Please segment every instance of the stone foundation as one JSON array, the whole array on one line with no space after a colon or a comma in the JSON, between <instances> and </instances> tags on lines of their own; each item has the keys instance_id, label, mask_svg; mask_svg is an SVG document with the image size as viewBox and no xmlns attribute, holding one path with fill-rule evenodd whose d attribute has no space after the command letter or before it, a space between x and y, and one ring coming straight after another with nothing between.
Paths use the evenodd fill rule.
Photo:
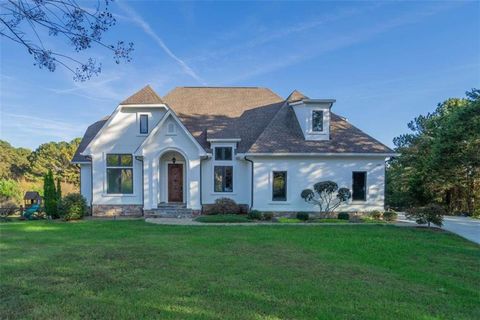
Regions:
<instances>
[{"instance_id":1,"label":"stone foundation","mask_svg":"<svg viewBox=\"0 0 480 320\"><path fill-rule=\"evenodd\" d=\"M102 217L125 216L143 216L143 205L93 205L92 216Z\"/></svg>"}]
</instances>

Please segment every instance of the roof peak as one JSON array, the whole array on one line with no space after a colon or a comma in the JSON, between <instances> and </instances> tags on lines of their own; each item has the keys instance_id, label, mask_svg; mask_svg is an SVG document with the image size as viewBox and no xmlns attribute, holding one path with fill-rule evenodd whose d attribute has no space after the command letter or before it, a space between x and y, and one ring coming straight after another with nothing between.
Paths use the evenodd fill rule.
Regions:
<instances>
[{"instance_id":1,"label":"roof peak","mask_svg":"<svg viewBox=\"0 0 480 320\"><path fill-rule=\"evenodd\" d=\"M153 90L149 84L147 84L147 85L126 99L120 103L120 105L124 105L145 104L164 104L164 103L161 97Z\"/></svg>"},{"instance_id":2,"label":"roof peak","mask_svg":"<svg viewBox=\"0 0 480 320\"><path fill-rule=\"evenodd\" d=\"M305 95L301 92L299 90L295 89L295 90L291 92L291 94L287 97L286 101L290 102L299 101L304 99L308 99L309 97Z\"/></svg>"},{"instance_id":3,"label":"roof peak","mask_svg":"<svg viewBox=\"0 0 480 320\"><path fill-rule=\"evenodd\" d=\"M199 89L206 89L210 88L215 89L263 89L262 87L254 86L180 86L176 88L180 88Z\"/></svg>"}]
</instances>

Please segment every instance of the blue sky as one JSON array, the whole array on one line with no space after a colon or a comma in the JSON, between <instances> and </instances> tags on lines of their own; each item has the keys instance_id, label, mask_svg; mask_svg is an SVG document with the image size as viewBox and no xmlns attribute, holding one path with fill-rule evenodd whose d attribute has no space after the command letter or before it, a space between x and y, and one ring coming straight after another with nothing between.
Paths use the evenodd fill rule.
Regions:
<instances>
[{"instance_id":1,"label":"blue sky","mask_svg":"<svg viewBox=\"0 0 480 320\"><path fill-rule=\"evenodd\" d=\"M119 39L135 42L135 50L132 63L116 65L108 51L95 47L87 53L103 63L103 71L101 75L85 83L73 82L71 73L59 67L54 73L36 68L28 53L22 48L1 37L0 94L0 138L16 146L35 148L43 142L66 140L81 136L89 124L111 113L119 102L149 83L162 96L176 86L266 86L285 97L296 88L312 98L333 98L337 100L332 111L348 118L351 123L390 146L394 137L407 131L407 123L417 115L433 111L437 103L449 97L463 97L466 90L480 86L480 2L260 2L185 2L125 1L119 0L111 6L118 23L106 36L107 43ZM48 38L47 42L61 50L69 50L66 44ZM83 2L87 6L93 2Z\"/></svg>"}]
</instances>

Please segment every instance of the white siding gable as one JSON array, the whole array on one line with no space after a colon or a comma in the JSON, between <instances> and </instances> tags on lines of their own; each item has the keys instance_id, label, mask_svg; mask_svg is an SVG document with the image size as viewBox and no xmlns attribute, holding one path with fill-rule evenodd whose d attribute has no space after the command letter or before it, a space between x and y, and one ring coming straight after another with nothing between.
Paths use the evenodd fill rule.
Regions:
<instances>
[{"instance_id":1,"label":"white siding gable","mask_svg":"<svg viewBox=\"0 0 480 320\"><path fill-rule=\"evenodd\" d=\"M329 140L330 120L330 109L332 104L331 100L326 100L327 102L318 101L314 100L305 100L295 103L291 104L303 133L306 140ZM312 130L312 115L314 110L323 111L323 131L317 132Z\"/></svg>"}]
</instances>

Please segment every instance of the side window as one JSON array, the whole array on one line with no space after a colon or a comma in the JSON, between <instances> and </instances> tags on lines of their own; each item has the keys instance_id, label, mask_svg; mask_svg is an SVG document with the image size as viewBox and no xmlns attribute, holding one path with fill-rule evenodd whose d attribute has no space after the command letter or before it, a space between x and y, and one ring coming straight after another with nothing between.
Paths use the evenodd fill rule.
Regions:
<instances>
[{"instance_id":1,"label":"side window","mask_svg":"<svg viewBox=\"0 0 480 320\"><path fill-rule=\"evenodd\" d=\"M141 116L140 114L139 120L140 130L140 134L148 134L148 115L142 114Z\"/></svg>"},{"instance_id":2,"label":"side window","mask_svg":"<svg viewBox=\"0 0 480 320\"><path fill-rule=\"evenodd\" d=\"M323 121L324 115L322 110L313 110L312 113L312 131L315 132L322 132L323 130Z\"/></svg>"},{"instance_id":3,"label":"side window","mask_svg":"<svg viewBox=\"0 0 480 320\"><path fill-rule=\"evenodd\" d=\"M217 192L233 192L233 166L214 166L214 191Z\"/></svg>"},{"instance_id":4,"label":"side window","mask_svg":"<svg viewBox=\"0 0 480 320\"><path fill-rule=\"evenodd\" d=\"M107 183L107 194L133 194L133 158L131 154L107 154L107 167L106 171Z\"/></svg>"},{"instance_id":5,"label":"side window","mask_svg":"<svg viewBox=\"0 0 480 320\"><path fill-rule=\"evenodd\" d=\"M232 160L232 148L230 147L215 147L215 160L227 161Z\"/></svg>"},{"instance_id":6,"label":"side window","mask_svg":"<svg viewBox=\"0 0 480 320\"><path fill-rule=\"evenodd\" d=\"M175 124L173 122L169 122L167 126L167 133L173 135L177 132L176 131Z\"/></svg>"},{"instance_id":7,"label":"side window","mask_svg":"<svg viewBox=\"0 0 480 320\"><path fill-rule=\"evenodd\" d=\"M287 199L287 172L285 171L273 171L272 192L272 200L275 201L286 201Z\"/></svg>"},{"instance_id":8,"label":"side window","mask_svg":"<svg viewBox=\"0 0 480 320\"><path fill-rule=\"evenodd\" d=\"M367 173L365 172L353 172L352 175L352 200L357 201L366 201L366 179Z\"/></svg>"}]
</instances>

